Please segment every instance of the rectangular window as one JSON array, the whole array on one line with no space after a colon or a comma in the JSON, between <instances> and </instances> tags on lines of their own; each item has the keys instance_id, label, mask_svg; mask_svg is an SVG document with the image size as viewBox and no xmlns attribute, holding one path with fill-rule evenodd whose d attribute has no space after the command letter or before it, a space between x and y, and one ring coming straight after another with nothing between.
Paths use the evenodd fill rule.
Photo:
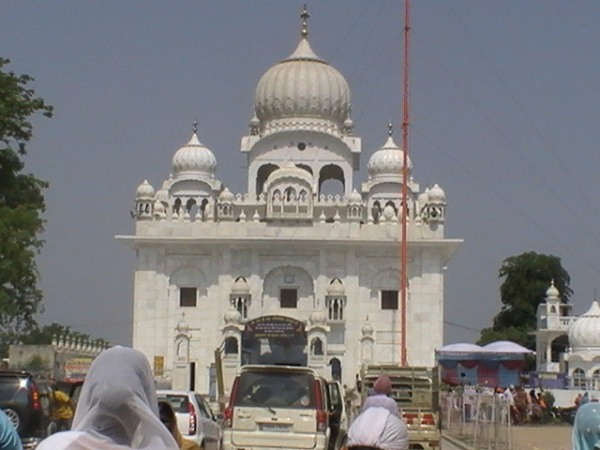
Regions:
<instances>
[{"instance_id":1,"label":"rectangular window","mask_svg":"<svg viewBox=\"0 0 600 450\"><path fill-rule=\"evenodd\" d=\"M195 307L197 302L197 288L193 287L180 287L180 307Z\"/></svg>"},{"instance_id":2,"label":"rectangular window","mask_svg":"<svg viewBox=\"0 0 600 450\"><path fill-rule=\"evenodd\" d=\"M280 308L297 308L297 289L280 289Z\"/></svg>"},{"instance_id":3,"label":"rectangular window","mask_svg":"<svg viewBox=\"0 0 600 450\"><path fill-rule=\"evenodd\" d=\"M381 290L381 310L398 310L398 290Z\"/></svg>"}]
</instances>

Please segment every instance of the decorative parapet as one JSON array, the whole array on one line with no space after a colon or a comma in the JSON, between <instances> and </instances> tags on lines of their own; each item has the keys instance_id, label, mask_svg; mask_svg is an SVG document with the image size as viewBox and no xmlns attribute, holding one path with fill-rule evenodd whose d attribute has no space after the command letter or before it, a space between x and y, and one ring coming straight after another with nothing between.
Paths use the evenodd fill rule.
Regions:
<instances>
[{"instance_id":1,"label":"decorative parapet","mask_svg":"<svg viewBox=\"0 0 600 450\"><path fill-rule=\"evenodd\" d=\"M57 352L73 352L82 353L95 356L102 352L104 350L112 346L108 343L101 340L92 340L64 335L60 336L54 336L52 339L52 345Z\"/></svg>"},{"instance_id":2,"label":"decorative parapet","mask_svg":"<svg viewBox=\"0 0 600 450\"><path fill-rule=\"evenodd\" d=\"M199 208L191 215L182 204L177 205L175 198L170 198L154 207L151 221L158 222L185 223L222 222L220 221L255 223L289 218L294 219L311 220L315 223L351 223L376 225L400 223L401 200L397 198L364 198L358 201L354 192L349 195L331 194L321 194L303 203L301 198L297 198L298 208L302 208L305 203L311 207L307 209L308 214L300 212L279 215L269 211L269 205L265 194L253 195L246 193L230 193L226 195L221 194L218 199L203 200L203 209ZM445 216L445 204L433 204L410 199L407 221L416 225L443 223ZM290 202L280 201L282 209Z\"/></svg>"}]
</instances>

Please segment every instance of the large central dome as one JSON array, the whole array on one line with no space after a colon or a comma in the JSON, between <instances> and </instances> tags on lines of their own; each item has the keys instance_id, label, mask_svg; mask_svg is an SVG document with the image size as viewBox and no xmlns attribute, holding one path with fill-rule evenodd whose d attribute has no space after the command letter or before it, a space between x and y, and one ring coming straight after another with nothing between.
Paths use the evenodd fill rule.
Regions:
<instances>
[{"instance_id":1,"label":"large central dome","mask_svg":"<svg viewBox=\"0 0 600 450\"><path fill-rule=\"evenodd\" d=\"M301 126L313 119L312 125L326 126L330 131L338 132L343 129L344 123L349 117L351 106L350 90L347 82L340 72L316 55L311 48L307 38L307 30L303 29L302 36L297 48L290 56L271 67L259 80L255 96L255 112L263 127L284 129L292 125L289 119L295 119L295 126Z\"/></svg>"}]
</instances>

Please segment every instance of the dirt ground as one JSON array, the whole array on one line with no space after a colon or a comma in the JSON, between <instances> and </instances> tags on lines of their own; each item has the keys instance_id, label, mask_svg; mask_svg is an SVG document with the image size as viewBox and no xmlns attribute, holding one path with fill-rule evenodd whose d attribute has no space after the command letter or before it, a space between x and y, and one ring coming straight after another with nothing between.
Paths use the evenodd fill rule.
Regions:
<instances>
[{"instance_id":1,"label":"dirt ground","mask_svg":"<svg viewBox=\"0 0 600 450\"><path fill-rule=\"evenodd\" d=\"M572 427L569 425L541 425L537 426L515 426L512 428L513 432L513 450L571 450L571 435Z\"/></svg>"}]
</instances>

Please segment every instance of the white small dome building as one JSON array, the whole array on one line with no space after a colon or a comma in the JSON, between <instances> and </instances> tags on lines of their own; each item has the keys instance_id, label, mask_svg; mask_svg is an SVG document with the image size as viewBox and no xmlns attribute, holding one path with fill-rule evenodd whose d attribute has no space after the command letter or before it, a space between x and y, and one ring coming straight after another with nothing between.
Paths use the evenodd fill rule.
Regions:
<instances>
[{"instance_id":1,"label":"white small dome building","mask_svg":"<svg viewBox=\"0 0 600 450\"><path fill-rule=\"evenodd\" d=\"M349 116L351 105L350 89L347 82L340 72L316 55L304 34L295 51L285 59L271 67L260 79L256 87L255 102L256 118L268 127L272 126L269 122L284 119L297 119L302 122L311 119L319 119L334 127L335 131L340 132ZM286 128L289 121L282 121L277 125Z\"/></svg>"},{"instance_id":2,"label":"white small dome building","mask_svg":"<svg viewBox=\"0 0 600 450\"><path fill-rule=\"evenodd\" d=\"M568 373L572 387L600 390L600 306L597 300L594 300L587 312L570 322L568 331L569 343L570 347L569 352L564 356L567 363Z\"/></svg>"},{"instance_id":3,"label":"white small dome building","mask_svg":"<svg viewBox=\"0 0 600 450\"><path fill-rule=\"evenodd\" d=\"M174 155L172 161L172 171L176 179L183 175L194 175L202 177L214 178L217 164L216 158L211 150L199 141L197 134L195 130L192 136L188 143L181 147Z\"/></svg>"},{"instance_id":4,"label":"white small dome building","mask_svg":"<svg viewBox=\"0 0 600 450\"><path fill-rule=\"evenodd\" d=\"M600 351L600 306L597 301L593 301L588 311L571 323L568 333L570 345L574 352L596 351Z\"/></svg>"},{"instance_id":5,"label":"white small dome building","mask_svg":"<svg viewBox=\"0 0 600 450\"><path fill-rule=\"evenodd\" d=\"M203 394L215 391L214 348L224 348L223 380L226 394L242 364L305 364L350 386L363 363L386 364L434 365L434 350L443 342L444 269L462 240L446 238L443 223L420 221L421 210L416 203L420 188L410 175L406 181L409 191L405 210L402 198L404 153L389 133L368 162L368 180L360 185L362 139L354 129L350 87L342 74L313 51L308 41L307 10L302 10L299 42L291 55L266 68L255 87L254 106L248 117L248 134L240 138L240 151L244 159L247 190L233 192L218 180L216 154L200 140L195 124L190 140L173 153L170 173L157 192L146 181L136 189L135 233L118 238L136 250L133 304L133 346L143 352L150 361L163 361L164 378L171 380L173 389L196 389ZM395 226L403 212L407 211L407 231L411 250L407 269L412 307L402 308L399 259L401 227ZM190 327L183 336L175 318L185 311ZM229 180L228 185L239 185L239 180Z\"/></svg>"},{"instance_id":6,"label":"white small dome building","mask_svg":"<svg viewBox=\"0 0 600 450\"><path fill-rule=\"evenodd\" d=\"M136 199L151 199L155 196L155 191L153 187L148 181L147 179L143 179L145 180L137 187L136 192Z\"/></svg>"},{"instance_id":7,"label":"white small dome building","mask_svg":"<svg viewBox=\"0 0 600 450\"><path fill-rule=\"evenodd\" d=\"M404 152L395 142L392 135L390 133L385 144L370 157L367 167L369 178L374 179L390 178L395 181L402 180L402 173L404 165ZM412 169L412 161L407 157L407 166L409 174Z\"/></svg>"}]
</instances>

